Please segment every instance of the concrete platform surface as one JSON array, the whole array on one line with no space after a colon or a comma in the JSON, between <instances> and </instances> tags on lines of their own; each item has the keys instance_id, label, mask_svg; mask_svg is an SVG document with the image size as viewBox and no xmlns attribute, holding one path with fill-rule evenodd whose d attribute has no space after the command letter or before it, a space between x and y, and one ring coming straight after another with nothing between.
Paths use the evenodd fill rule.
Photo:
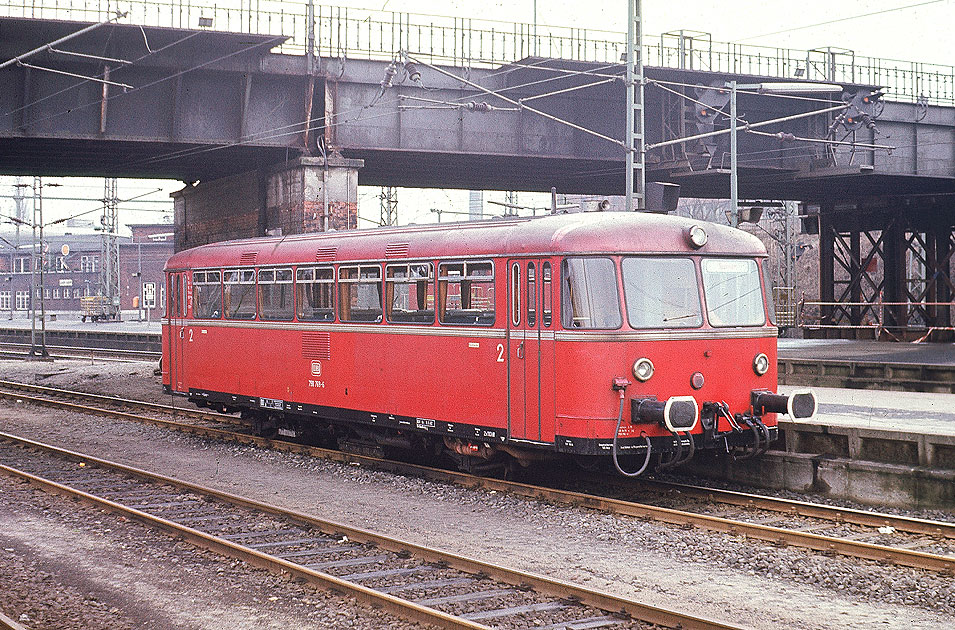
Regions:
<instances>
[{"instance_id":1,"label":"concrete platform surface","mask_svg":"<svg viewBox=\"0 0 955 630\"><path fill-rule=\"evenodd\" d=\"M828 388L820 387L811 387L819 402L818 414L814 420L791 420L796 423L860 428L923 434L955 435L955 395L950 394ZM793 386L779 386L780 393L786 393L805 388Z\"/></svg>"},{"instance_id":2,"label":"concrete platform surface","mask_svg":"<svg viewBox=\"0 0 955 630\"><path fill-rule=\"evenodd\" d=\"M955 343L920 343L841 340L803 339L792 339L780 338L778 342L778 357L806 359L925 365L955 366Z\"/></svg>"},{"instance_id":3,"label":"concrete platform surface","mask_svg":"<svg viewBox=\"0 0 955 630\"><path fill-rule=\"evenodd\" d=\"M135 311L122 312L123 320L118 322L82 322L78 312L47 312L46 330L74 330L116 332L145 333L161 334L161 327L158 317L154 311L152 321L139 321L139 313ZM31 325L29 317L24 314L15 313L13 319L0 315L0 328L17 329L30 329ZM38 319L36 328L40 330L40 323Z\"/></svg>"}]
</instances>

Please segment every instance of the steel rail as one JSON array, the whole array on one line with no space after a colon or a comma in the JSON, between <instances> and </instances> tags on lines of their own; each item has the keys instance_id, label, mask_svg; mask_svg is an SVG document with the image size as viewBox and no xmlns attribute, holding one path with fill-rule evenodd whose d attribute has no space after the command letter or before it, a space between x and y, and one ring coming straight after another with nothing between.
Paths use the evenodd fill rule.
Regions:
<instances>
[{"instance_id":1,"label":"steel rail","mask_svg":"<svg viewBox=\"0 0 955 630\"><path fill-rule=\"evenodd\" d=\"M532 499L595 509L607 512L679 525L692 525L705 529L755 538L777 544L797 546L823 552L955 574L955 557L935 554L743 521L583 493L475 476L464 473L352 454L238 433L228 430L202 427L41 398L16 395L23 400L49 406L61 406L80 412L115 417L173 428L200 436L252 444L261 447L320 457L342 463L360 463L392 472L417 474L431 480L455 484L471 489L490 489ZM12 396L0 390L0 398ZM848 512L841 522L848 522ZM946 529L945 524L939 524L941 529Z\"/></svg>"},{"instance_id":2,"label":"steel rail","mask_svg":"<svg viewBox=\"0 0 955 630\"><path fill-rule=\"evenodd\" d=\"M623 613L636 620L678 628L708 630L733 630L739 627L645 604L540 575L516 570L313 516L197 484L6 433L0 431L0 439L68 458L75 458L100 467L209 497L224 503L266 513L337 536L346 536L349 540L370 544L387 551L408 553L428 562L441 563L467 573L487 576L516 586L529 587L538 592L592 606L612 614ZM380 606L407 618L448 628L486 629L486 626L424 606L273 556L75 488L0 464L0 472L19 477L51 491L78 498L181 537L203 548L277 572L285 572L332 590L338 589L361 601Z\"/></svg>"},{"instance_id":3,"label":"steel rail","mask_svg":"<svg viewBox=\"0 0 955 630\"><path fill-rule=\"evenodd\" d=\"M80 359L94 357L102 360L121 361L155 361L161 357L161 352L100 348L94 348L79 346L55 346L49 344L45 346L53 358L72 359L76 358ZM0 342L0 351L13 351L24 350L28 352L31 344L24 344L13 342Z\"/></svg>"},{"instance_id":4,"label":"steel rail","mask_svg":"<svg viewBox=\"0 0 955 630\"><path fill-rule=\"evenodd\" d=\"M648 486L678 490L685 495L705 500L805 517L830 520L842 523L876 527L888 526L900 531L917 534L955 538L955 523L922 519L808 502L694 485L646 479L640 481Z\"/></svg>"},{"instance_id":5,"label":"steel rail","mask_svg":"<svg viewBox=\"0 0 955 630\"><path fill-rule=\"evenodd\" d=\"M889 526L908 533L955 538L955 523L951 523L849 508L687 484L641 478L640 483L650 487L679 490L683 495L703 500L766 510L791 515L829 520L842 524L850 524L869 527ZM96 402L136 407L158 412L186 416L213 422L248 425L249 423L232 415L171 406L162 404L51 387L0 380L0 386L25 391L78 398ZM316 447L302 447L310 450L301 452L329 459L329 454L336 454L335 459L341 461L342 452ZM194 426L160 420L159 425L177 428ZM215 437L231 437L235 435L232 431L216 432ZM370 462L380 466L383 461L372 457ZM466 483L458 479L445 479L459 484ZM296 445L286 442L275 442L275 448L280 444ZM451 473L469 478L464 473ZM354 455L347 457L361 458L366 456ZM426 471L439 470L425 467Z\"/></svg>"},{"instance_id":6,"label":"steel rail","mask_svg":"<svg viewBox=\"0 0 955 630\"><path fill-rule=\"evenodd\" d=\"M26 627L10 618L0 613L0 630L28 630Z\"/></svg>"}]
</instances>

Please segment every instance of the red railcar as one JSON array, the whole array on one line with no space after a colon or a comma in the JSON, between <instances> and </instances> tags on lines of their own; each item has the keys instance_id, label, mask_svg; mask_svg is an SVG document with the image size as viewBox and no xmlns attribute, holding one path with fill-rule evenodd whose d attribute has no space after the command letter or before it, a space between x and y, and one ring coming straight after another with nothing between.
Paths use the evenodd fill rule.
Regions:
<instances>
[{"instance_id":1,"label":"red railcar","mask_svg":"<svg viewBox=\"0 0 955 630\"><path fill-rule=\"evenodd\" d=\"M758 239L734 229L674 217L637 213L578 213L551 216L242 240L202 246L176 254L167 262L167 315L163 322L163 387L203 405L251 415L261 431L293 436L308 433L329 437L350 448L404 447L422 454L450 454L462 465L521 463L568 453L588 461L613 460L620 471L679 464L702 448L748 456L764 450L776 434L776 412L805 416L815 414L815 398L808 392L786 397L776 395L776 332L765 276L765 250Z\"/></svg>"}]
</instances>

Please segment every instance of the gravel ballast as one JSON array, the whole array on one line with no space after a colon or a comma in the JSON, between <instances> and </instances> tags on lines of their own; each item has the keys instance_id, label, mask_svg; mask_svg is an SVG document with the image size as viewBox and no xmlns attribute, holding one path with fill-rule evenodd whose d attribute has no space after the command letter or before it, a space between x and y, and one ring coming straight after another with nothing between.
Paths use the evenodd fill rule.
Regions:
<instances>
[{"instance_id":1,"label":"gravel ballast","mask_svg":"<svg viewBox=\"0 0 955 630\"><path fill-rule=\"evenodd\" d=\"M579 509L561 507L486 491L476 491L288 454L214 442L141 425L6 402L0 404L0 430L44 441L305 512L485 560L578 583L654 605L670 607L753 628L951 628L955 622L955 581L951 576L810 552L694 529L685 529ZM168 402L150 365L58 361L52 365L0 360L2 378ZM85 520L47 525L61 533L78 531L78 540L69 546L79 567L98 559L94 536L84 535ZM215 600L234 613L229 624L233 628L259 628L256 608L247 609ZM197 612L205 609L207 591L196 581L197 593L169 592L172 602L198 597ZM44 530L43 518L11 519L26 540L30 526ZM138 592L132 599L115 613L134 623ZM53 534L37 535L33 553L45 556ZM163 536L156 534L143 547L159 546ZM21 554L3 552L4 566ZM9 535L5 508L2 548ZM67 518L76 508L67 503L60 517ZM53 581L61 579L59 571L47 569ZM314 627L335 627L332 619ZM181 626L213 629L217 625ZM6 498L9 481L0 490ZM281 627L313 627L290 624Z\"/></svg>"}]
</instances>

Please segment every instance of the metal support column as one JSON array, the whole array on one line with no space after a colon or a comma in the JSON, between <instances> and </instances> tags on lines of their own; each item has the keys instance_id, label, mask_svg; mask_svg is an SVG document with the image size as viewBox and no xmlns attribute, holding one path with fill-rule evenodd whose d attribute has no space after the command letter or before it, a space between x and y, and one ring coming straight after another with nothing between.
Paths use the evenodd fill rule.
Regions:
<instances>
[{"instance_id":1,"label":"metal support column","mask_svg":"<svg viewBox=\"0 0 955 630\"><path fill-rule=\"evenodd\" d=\"M833 208L831 203L821 205L819 217L819 289L820 301L824 303L831 303L835 301L835 281L834 270L835 248L835 234L833 230L832 216ZM833 306L821 306L821 323L826 324L833 324Z\"/></svg>"},{"instance_id":2,"label":"metal support column","mask_svg":"<svg viewBox=\"0 0 955 630\"><path fill-rule=\"evenodd\" d=\"M627 87L626 92L627 103L626 118L626 181L625 204L627 211L645 210L645 172L644 95L642 5L642 0L628 0L628 31L626 61L627 65L626 78ZM634 207L634 197L636 197L636 207Z\"/></svg>"},{"instance_id":3,"label":"metal support column","mask_svg":"<svg viewBox=\"0 0 955 630\"><path fill-rule=\"evenodd\" d=\"M906 251L905 230L903 220L899 218L890 223L884 230L884 252L883 259L885 284L884 295L884 302L897 303L907 301L906 282ZM886 309L886 320L885 325L890 327L903 328L907 327L907 308L903 306L891 306Z\"/></svg>"},{"instance_id":4,"label":"metal support column","mask_svg":"<svg viewBox=\"0 0 955 630\"><path fill-rule=\"evenodd\" d=\"M398 206L397 192L394 187L383 187L380 196L380 226L390 226L397 225L398 215L397 216Z\"/></svg>"},{"instance_id":5,"label":"metal support column","mask_svg":"<svg viewBox=\"0 0 955 630\"><path fill-rule=\"evenodd\" d=\"M115 313L116 319L121 320L120 295L118 225L118 180L114 178L106 178L104 186L104 207L101 223L102 234L100 264L100 294L108 298L111 306L110 314Z\"/></svg>"},{"instance_id":6,"label":"metal support column","mask_svg":"<svg viewBox=\"0 0 955 630\"><path fill-rule=\"evenodd\" d=\"M850 302L856 304L862 301L861 254L861 234L856 226L850 234L850 259L849 280L850 284L849 299ZM861 307L857 305L850 306L850 324L857 326L862 323L861 312Z\"/></svg>"}]
</instances>

